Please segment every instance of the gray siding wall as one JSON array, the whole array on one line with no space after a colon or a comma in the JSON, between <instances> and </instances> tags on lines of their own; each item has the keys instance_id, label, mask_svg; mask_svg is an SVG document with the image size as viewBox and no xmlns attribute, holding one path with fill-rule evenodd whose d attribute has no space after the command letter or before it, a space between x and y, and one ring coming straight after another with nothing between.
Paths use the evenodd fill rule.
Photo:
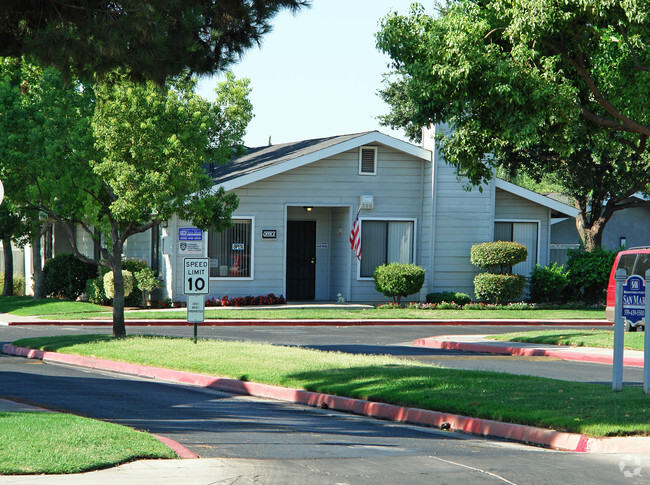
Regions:
<instances>
[{"instance_id":1,"label":"gray siding wall","mask_svg":"<svg viewBox=\"0 0 650 485\"><path fill-rule=\"evenodd\" d=\"M448 291L459 291L474 296L473 279L479 270L469 262L471 245L491 240L493 232L494 210L494 187L493 183L483 187L483 192L474 187L469 191L467 179L457 177L456 168L447 164L436 149L434 141L425 133L424 138L424 147L434 151L435 186L435 211L433 216L434 234L432 278L429 291L433 292Z\"/></svg>"},{"instance_id":2,"label":"gray siding wall","mask_svg":"<svg viewBox=\"0 0 650 485\"><path fill-rule=\"evenodd\" d=\"M267 294L265 293L285 294L285 220L309 219L317 221L317 242L327 243L327 248L317 249L317 271L316 300L336 300L339 292L347 301L384 301L385 297L375 291L373 280L359 279L357 260L352 254L348 239L361 194L373 194L375 207L371 210L362 210L360 217L405 218L416 218L416 263L426 268L430 267L430 251L421 249L431 247L431 163L379 144L376 176L358 176L358 148L268 178L234 190L241 203L232 218L254 216L253 279L213 278L210 284L210 297ZM168 259L175 276L168 286L174 300L185 300L182 290L182 256L169 254ZM172 253L177 252L178 227L189 227L187 223L173 220L168 231ZM277 240L261 240L262 229L277 229ZM309 214L304 211L304 206L311 206L315 209Z\"/></svg>"},{"instance_id":3,"label":"gray siding wall","mask_svg":"<svg viewBox=\"0 0 650 485\"><path fill-rule=\"evenodd\" d=\"M145 261L151 268L151 229L144 232L132 235L127 240L124 247L124 253L127 259L137 259Z\"/></svg>"}]
</instances>

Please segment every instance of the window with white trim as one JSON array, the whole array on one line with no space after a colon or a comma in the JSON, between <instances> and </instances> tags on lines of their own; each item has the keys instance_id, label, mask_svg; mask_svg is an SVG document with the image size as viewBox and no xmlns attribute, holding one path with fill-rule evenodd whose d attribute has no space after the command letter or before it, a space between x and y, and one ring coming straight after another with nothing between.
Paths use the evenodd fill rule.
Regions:
<instances>
[{"instance_id":1,"label":"window with white trim","mask_svg":"<svg viewBox=\"0 0 650 485\"><path fill-rule=\"evenodd\" d=\"M376 175L377 171L377 147L369 147L360 147L359 152L359 175Z\"/></svg>"},{"instance_id":2,"label":"window with white trim","mask_svg":"<svg viewBox=\"0 0 650 485\"><path fill-rule=\"evenodd\" d=\"M210 277L251 277L252 251L252 219L233 219L233 225L221 232L217 232L211 229L208 234L208 256L210 259Z\"/></svg>"},{"instance_id":3,"label":"window with white trim","mask_svg":"<svg viewBox=\"0 0 650 485\"><path fill-rule=\"evenodd\" d=\"M372 277L377 266L394 262L401 263L414 263L414 221L372 220L361 220L361 252L360 277Z\"/></svg>"}]
</instances>

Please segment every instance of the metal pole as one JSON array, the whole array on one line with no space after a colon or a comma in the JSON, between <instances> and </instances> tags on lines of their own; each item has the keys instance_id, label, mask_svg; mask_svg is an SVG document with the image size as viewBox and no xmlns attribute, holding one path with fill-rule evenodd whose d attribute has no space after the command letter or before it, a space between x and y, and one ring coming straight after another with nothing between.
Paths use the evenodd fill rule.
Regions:
<instances>
[{"instance_id":1,"label":"metal pole","mask_svg":"<svg viewBox=\"0 0 650 485\"><path fill-rule=\"evenodd\" d=\"M198 325L197 322L194 322L194 344L198 343L197 342Z\"/></svg>"},{"instance_id":2,"label":"metal pole","mask_svg":"<svg viewBox=\"0 0 650 485\"><path fill-rule=\"evenodd\" d=\"M616 285L615 288L615 308L614 331L613 366L613 372L612 391L622 391L623 383L623 365L624 343L624 325L622 312L623 304L623 286L626 280L627 272L623 269L618 269L615 274Z\"/></svg>"},{"instance_id":3,"label":"metal pole","mask_svg":"<svg viewBox=\"0 0 650 485\"><path fill-rule=\"evenodd\" d=\"M643 323L643 392L650 395L650 330L648 330L648 323L650 323L650 298L648 298L650 291L650 269L645 272L645 311Z\"/></svg>"}]
</instances>

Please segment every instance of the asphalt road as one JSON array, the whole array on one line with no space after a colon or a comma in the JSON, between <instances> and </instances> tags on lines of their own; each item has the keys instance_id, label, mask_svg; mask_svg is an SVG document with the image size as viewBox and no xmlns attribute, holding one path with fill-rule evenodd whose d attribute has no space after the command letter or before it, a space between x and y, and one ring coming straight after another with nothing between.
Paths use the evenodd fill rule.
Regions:
<instances>
[{"instance_id":1,"label":"asphalt road","mask_svg":"<svg viewBox=\"0 0 650 485\"><path fill-rule=\"evenodd\" d=\"M548 483L581 484L613 483L632 484L648 483L643 472L650 477L650 456L593 455L556 452L515 444L468 437L458 434L404 425L301 406L98 372L42 363L14 357L0 356L0 396L15 398L46 407L112 421L175 439L203 457L216 457L242 461L242 483L264 483L383 484L408 483L535 484ZM623 471L633 473L640 465L642 470L627 479Z\"/></svg>"},{"instance_id":2,"label":"asphalt road","mask_svg":"<svg viewBox=\"0 0 650 485\"><path fill-rule=\"evenodd\" d=\"M495 334L540 328L533 326L424 326L374 326L310 327L292 326L266 327L262 326L240 327L198 327L199 338L214 338L228 340L246 340L284 345L306 346L317 349L356 353L388 354L427 362L457 369L484 370L545 377L564 380L596 383L612 386L612 369L610 365L563 361L546 357L508 356L411 347L415 339L439 335L478 334ZM0 344L11 342L24 337L83 333L92 334L111 334L111 327L0 327ZM193 327L134 327L126 328L129 334L160 335L193 337ZM626 386L643 386L643 368L625 367L623 379ZM568 331L574 327L556 327Z\"/></svg>"},{"instance_id":3,"label":"asphalt road","mask_svg":"<svg viewBox=\"0 0 650 485\"><path fill-rule=\"evenodd\" d=\"M555 452L522 445L474 438L447 432L392 423L319 409L104 373L0 355L0 397L15 398L46 407L108 420L173 438L203 457L215 457L241 461L243 482L266 476L260 483L347 483L355 484L436 483L592 484L607 483L650 484L650 456L593 455ZM499 327L382 327L200 327L199 337L262 341L287 345L302 345L325 349L402 355L464 368L486 368L508 372L564 374L575 379L596 382L611 380L611 367L602 365L569 363L542 359L506 358L408 347L415 338L444 334L499 333L514 329ZM28 336L83 333L110 333L110 328L60 327L0 327L0 344ZM130 327L128 333L192 336L192 327ZM638 378L635 372L626 374L626 379L635 384Z\"/></svg>"}]
</instances>

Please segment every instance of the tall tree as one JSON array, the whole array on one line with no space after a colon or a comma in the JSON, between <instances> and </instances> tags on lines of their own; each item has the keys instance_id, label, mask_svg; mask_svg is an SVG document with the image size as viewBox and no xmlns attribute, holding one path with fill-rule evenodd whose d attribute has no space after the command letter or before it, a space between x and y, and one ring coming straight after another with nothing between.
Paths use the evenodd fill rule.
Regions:
<instances>
[{"instance_id":1,"label":"tall tree","mask_svg":"<svg viewBox=\"0 0 650 485\"><path fill-rule=\"evenodd\" d=\"M106 74L124 66L136 77L156 80L161 83L170 76L186 71L199 75L220 72L254 44L259 43L262 36L270 30L270 21L280 10L289 9L295 11L308 4L301 0L101 0L4 0L0 5L0 56L19 57L23 55L31 56L44 65L52 65L65 72L71 72L90 80L94 74Z\"/></svg>"},{"instance_id":2,"label":"tall tree","mask_svg":"<svg viewBox=\"0 0 650 485\"><path fill-rule=\"evenodd\" d=\"M114 277L113 335L124 336L124 289L122 275L122 253L125 241L133 234L144 232L175 214L202 229L227 227L238 200L234 194L226 194L222 188L214 193L212 182L201 165L208 160L218 163L226 162L242 148L242 140L246 127L252 116L252 109L248 97L248 80L237 80L230 73L217 89L217 102L211 103L193 93L194 81L185 79L169 82L162 86L152 82L133 83L126 74L116 74L95 86L96 104L92 127L97 152L91 159L83 152L72 153L67 162L70 166L66 172L56 169L51 175L61 187L56 198L42 198L40 207L53 219L63 223L67 229L72 223L86 231L89 237L98 239L97 227L107 240L102 247L99 261L93 260L81 252L72 236L71 240L75 255L84 261L97 262L112 269Z\"/></svg>"},{"instance_id":3,"label":"tall tree","mask_svg":"<svg viewBox=\"0 0 650 485\"><path fill-rule=\"evenodd\" d=\"M40 239L52 222L40 209L43 200L49 200L48 205L57 205L60 213L64 209L71 213L83 206L82 198L73 203L76 195L69 192L69 185L61 185L61 179L75 167L70 162L71 151L91 152L93 143L90 121L94 105L94 98L91 87L64 81L60 73L52 68L44 69L23 59L0 58L0 131L3 135L0 139L0 175L5 186L6 198L13 211L18 213L31 240L34 272L34 298L45 298L45 290L41 270Z\"/></svg>"},{"instance_id":4,"label":"tall tree","mask_svg":"<svg viewBox=\"0 0 650 485\"><path fill-rule=\"evenodd\" d=\"M393 14L386 17L377 36L377 47L391 56L393 63L381 95L392 109L382 122L393 127L404 127L410 137L416 138L421 127L433 122L446 124L454 128L439 135L441 149L447 160L458 167L459 173L477 185L492 177L495 165L504 164L510 171L529 170L533 175L554 170L567 176L567 188L581 203L582 213L576 222L579 232L588 245L596 243L609 216L632 193L647 190L649 161L647 145L650 122L650 52L645 47L650 40L650 6L645 2L628 2L624 0L582 0L576 3L557 0L461 0L448 2L436 18L426 14L421 6L414 6L408 16Z\"/></svg>"}]
</instances>

